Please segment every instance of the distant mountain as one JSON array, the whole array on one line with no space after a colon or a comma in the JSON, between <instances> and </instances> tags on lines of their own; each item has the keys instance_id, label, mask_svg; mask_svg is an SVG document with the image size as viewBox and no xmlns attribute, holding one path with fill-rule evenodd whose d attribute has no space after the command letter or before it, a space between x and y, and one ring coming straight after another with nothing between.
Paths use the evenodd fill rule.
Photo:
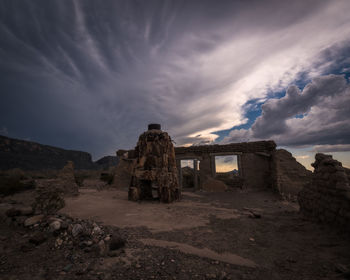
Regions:
<instances>
[{"instance_id":1,"label":"distant mountain","mask_svg":"<svg viewBox=\"0 0 350 280\"><path fill-rule=\"evenodd\" d=\"M94 162L101 168L104 169L108 169L109 167L116 166L118 164L119 160L120 159L116 156L105 156L100 159Z\"/></svg>"},{"instance_id":2,"label":"distant mountain","mask_svg":"<svg viewBox=\"0 0 350 280\"><path fill-rule=\"evenodd\" d=\"M98 163L94 163L90 154L86 152L69 150L41 144L29 141L20 140L2 136L0 136L0 170L6 170L14 168L19 168L25 170L61 169L66 165L67 161L73 161L75 169L99 169L103 167ZM110 162L114 162L112 158L107 157L107 159L101 158L102 164L104 167Z\"/></svg>"}]
</instances>

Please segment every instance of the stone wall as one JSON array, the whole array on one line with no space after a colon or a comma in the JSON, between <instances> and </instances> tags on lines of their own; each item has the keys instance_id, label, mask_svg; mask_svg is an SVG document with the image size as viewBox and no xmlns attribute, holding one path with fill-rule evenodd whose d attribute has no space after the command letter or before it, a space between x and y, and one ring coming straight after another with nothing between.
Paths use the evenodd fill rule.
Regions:
<instances>
[{"instance_id":1,"label":"stone wall","mask_svg":"<svg viewBox=\"0 0 350 280\"><path fill-rule=\"evenodd\" d=\"M274 188L280 193L288 198L291 196L295 197L304 185L310 181L311 172L295 160L290 153L285 150L276 150L276 145L274 141L259 141L255 142L232 143L224 145L209 145L185 147L175 147L175 152L178 170L180 171L180 159L196 159L200 161L198 173L198 178L199 188L203 189L207 185L206 181L214 179L215 173L215 155L222 155L237 154L240 172L239 177L240 187L250 189L261 189ZM124 176L124 184L121 179L116 185L124 185L131 177L130 171L124 172L126 163L117 168L125 175L119 175L120 178ZM137 154L135 150L126 151L121 150L116 153L120 156L128 153L128 160L134 159ZM115 182L118 182L117 177Z\"/></svg>"},{"instance_id":2,"label":"stone wall","mask_svg":"<svg viewBox=\"0 0 350 280\"><path fill-rule=\"evenodd\" d=\"M261 155L253 153L243 153L241 156L241 170L243 181L243 188L255 189L268 188L271 186L271 167L270 165L271 155Z\"/></svg>"},{"instance_id":3,"label":"stone wall","mask_svg":"<svg viewBox=\"0 0 350 280\"><path fill-rule=\"evenodd\" d=\"M276 145L274 141L259 141L255 142L250 142L234 143L222 145L204 145L200 146L180 147L175 147L175 153L177 157L183 154L189 155L192 154L201 154L205 153L210 154L210 153L233 152L245 153L264 152L270 152L276 149Z\"/></svg>"},{"instance_id":4,"label":"stone wall","mask_svg":"<svg viewBox=\"0 0 350 280\"><path fill-rule=\"evenodd\" d=\"M312 178L312 182L304 187L298 196L299 206L300 204L300 212L311 219L321 222L335 225L347 231L350 231L350 191L348 171L343 167L341 163L333 159L331 155L316 154L315 161L312 165L315 169Z\"/></svg>"},{"instance_id":5,"label":"stone wall","mask_svg":"<svg viewBox=\"0 0 350 280\"><path fill-rule=\"evenodd\" d=\"M129 159L128 160L127 155L121 155L118 163L115 169L113 182L111 186L115 188L125 189L129 188L131 181L132 174L136 163L136 159Z\"/></svg>"},{"instance_id":6,"label":"stone wall","mask_svg":"<svg viewBox=\"0 0 350 280\"><path fill-rule=\"evenodd\" d=\"M255 142L234 143L223 145L205 145L201 146L179 147L175 148L176 159L179 160L193 157L192 158L200 160L199 179L201 189L208 185L205 181L213 179L215 173L215 155L224 155L237 154L240 173L240 180L243 184L242 188L268 188L271 184L271 166L270 162L271 158L271 154L275 151L276 145L274 141L259 141Z\"/></svg>"},{"instance_id":7,"label":"stone wall","mask_svg":"<svg viewBox=\"0 0 350 280\"><path fill-rule=\"evenodd\" d=\"M272 177L272 184L273 188L279 192L283 197L289 200L295 200L298 194L306 184L310 183L312 175L312 172L308 170L293 157L291 153L283 149L277 149L272 155L272 168L273 172Z\"/></svg>"}]
</instances>

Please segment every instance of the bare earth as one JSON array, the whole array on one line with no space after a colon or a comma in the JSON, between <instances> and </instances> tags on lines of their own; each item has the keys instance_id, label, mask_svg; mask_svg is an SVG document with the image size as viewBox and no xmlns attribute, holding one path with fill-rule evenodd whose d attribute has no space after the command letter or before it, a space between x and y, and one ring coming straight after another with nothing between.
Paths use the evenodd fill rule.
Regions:
<instances>
[{"instance_id":1,"label":"bare earth","mask_svg":"<svg viewBox=\"0 0 350 280\"><path fill-rule=\"evenodd\" d=\"M139 203L127 201L127 191L108 190L81 189L78 197L66 199L66 207L60 212L77 218L94 220L117 229L127 238L127 246L118 256L100 258L83 252L69 252L78 256L76 262L68 261L65 251L50 252L49 247L43 243L36 249L25 253L17 251L16 240L27 233L28 229L2 226L0 231L1 245L0 279L350 279L347 272L350 262L350 240L346 234L305 220L299 215L297 205L280 200L276 195L267 191L241 191L218 193L196 192L184 192L182 201L171 204L161 204L157 202L145 202ZM62 271L70 262L74 265L67 271ZM90 267L81 272L82 265Z\"/></svg>"}]
</instances>

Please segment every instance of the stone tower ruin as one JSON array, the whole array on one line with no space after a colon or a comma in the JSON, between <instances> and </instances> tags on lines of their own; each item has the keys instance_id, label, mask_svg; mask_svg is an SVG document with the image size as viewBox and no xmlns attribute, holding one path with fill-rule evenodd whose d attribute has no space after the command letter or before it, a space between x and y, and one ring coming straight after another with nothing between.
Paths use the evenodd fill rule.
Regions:
<instances>
[{"instance_id":1,"label":"stone tower ruin","mask_svg":"<svg viewBox=\"0 0 350 280\"><path fill-rule=\"evenodd\" d=\"M132 174L132 178L129 188L129 200L137 201L140 200L157 200L168 203L180 199L180 190L178 180L178 174L176 164L174 147L168 133L162 131L160 124L148 124L148 131L147 131L140 135L135 151L136 164Z\"/></svg>"}]
</instances>

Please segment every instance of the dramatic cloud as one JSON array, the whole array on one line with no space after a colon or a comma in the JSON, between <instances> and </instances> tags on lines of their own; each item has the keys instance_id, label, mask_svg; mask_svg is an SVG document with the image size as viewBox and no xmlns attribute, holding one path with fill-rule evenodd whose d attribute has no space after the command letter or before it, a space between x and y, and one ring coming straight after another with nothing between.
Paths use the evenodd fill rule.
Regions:
<instances>
[{"instance_id":1,"label":"dramatic cloud","mask_svg":"<svg viewBox=\"0 0 350 280\"><path fill-rule=\"evenodd\" d=\"M185 0L163 1L94 1L0 0L0 86L1 90L0 127L6 127L12 137L27 138L43 143L92 152L95 157L114 152L117 148L131 148L136 144L137 138L149 122L160 122L178 144L208 143L217 137L214 131L226 130L247 123L246 106L252 99L264 103L264 114L249 131L234 131L226 140L249 138L262 138L283 134L277 139L280 143L297 145L311 142L315 133L320 137L319 144L343 144L350 131L344 122L332 122L347 114L343 102L348 102L345 92L339 88L333 93L316 93L317 88L308 90L307 97L300 98L296 87L289 88L285 102L277 105L270 98L297 80L306 80L330 73L338 66L345 73L350 65L348 43L350 38L349 1L208 1ZM339 77L328 77L333 84L328 87L345 86ZM280 121L276 120L274 106L285 106ZM309 134L295 135L285 129L292 128L294 133L300 131L300 126L305 126ZM302 100L303 105L288 106L295 99ZM325 87L321 79L313 82L314 86ZM293 114L308 114L300 119L294 119ZM322 126L323 134L318 130Z\"/></svg>"},{"instance_id":2,"label":"dramatic cloud","mask_svg":"<svg viewBox=\"0 0 350 280\"><path fill-rule=\"evenodd\" d=\"M254 140L265 139L275 139L279 145L290 146L324 145L335 144L350 144L350 107L350 87L346 80L343 76L331 75L315 78L301 91L295 86L290 86L287 91L285 96L279 99L270 99L263 104L261 116L257 118L255 122L250 129L244 130L235 130L231 131L229 136L224 139L224 142L238 141L244 139ZM344 147L347 145L337 146Z\"/></svg>"},{"instance_id":3,"label":"dramatic cloud","mask_svg":"<svg viewBox=\"0 0 350 280\"><path fill-rule=\"evenodd\" d=\"M316 145L313 149L314 152L319 153L326 153L343 152L350 152L350 144L345 144L343 145Z\"/></svg>"}]
</instances>

